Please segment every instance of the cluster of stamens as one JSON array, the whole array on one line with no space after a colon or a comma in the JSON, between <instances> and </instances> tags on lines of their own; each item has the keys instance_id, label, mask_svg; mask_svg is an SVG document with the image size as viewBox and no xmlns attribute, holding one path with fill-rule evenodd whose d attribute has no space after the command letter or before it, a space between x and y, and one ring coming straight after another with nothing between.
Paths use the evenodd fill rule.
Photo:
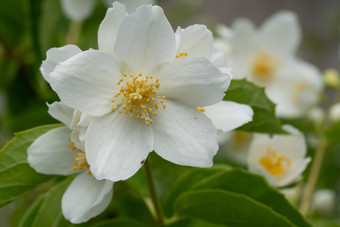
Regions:
<instances>
[{"instance_id":1,"label":"cluster of stamens","mask_svg":"<svg viewBox=\"0 0 340 227\"><path fill-rule=\"evenodd\" d=\"M265 168L269 173L275 177L279 177L283 175L288 167L291 165L291 161L288 157L284 156L278 156L275 150L271 148L268 148L266 154L259 160L259 164Z\"/></svg>"},{"instance_id":2,"label":"cluster of stamens","mask_svg":"<svg viewBox=\"0 0 340 227\"><path fill-rule=\"evenodd\" d=\"M77 155L74 156L73 170L74 172L78 170L80 171L84 169L84 167L89 168L90 166L87 161L86 156L84 151L76 147L74 143L70 140L72 139L70 138L67 139L72 143L68 144L72 151L77 151ZM91 175L91 171L89 170L87 170L87 174Z\"/></svg>"},{"instance_id":3,"label":"cluster of stamens","mask_svg":"<svg viewBox=\"0 0 340 227\"><path fill-rule=\"evenodd\" d=\"M129 75L125 73L124 74L117 83L117 85L121 85L119 92L115 94L112 103L116 104L112 108L112 112L118 110L119 114L129 115L131 119L135 117L137 119L145 120L147 126L154 122L150 117L151 113L155 116L158 114L155 112L161 105L165 110L166 106L164 102L166 98L165 96L159 97L156 91L160 87L159 78L157 77L147 75L145 76L140 72L137 77L132 74Z\"/></svg>"},{"instance_id":4,"label":"cluster of stamens","mask_svg":"<svg viewBox=\"0 0 340 227\"><path fill-rule=\"evenodd\" d=\"M278 61L268 54L266 53L259 53L255 58L252 63L252 71L255 76L259 79L263 81L267 81L271 79L275 76L275 71L278 65Z\"/></svg>"}]
</instances>

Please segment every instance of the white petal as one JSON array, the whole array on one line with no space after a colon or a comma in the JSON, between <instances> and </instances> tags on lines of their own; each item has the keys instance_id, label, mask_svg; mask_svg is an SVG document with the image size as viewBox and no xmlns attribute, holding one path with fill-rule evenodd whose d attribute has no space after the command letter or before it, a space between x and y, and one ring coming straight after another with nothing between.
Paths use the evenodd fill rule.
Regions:
<instances>
[{"instance_id":1,"label":"white petal","mask_svg":"<svg viewBox=\"0 0 340 227\"><path fill-rule=\"evenodd\" d=\"M211 119L215 127L224 131L224 132L229 131L241 126L246 123L252 121L253 114L253 110L247 105L226 101L221 101L215 105L203 107L205 111L204 113L207 117Z\"/></svg>"},{"instance_id":2,"label":"white petal","mask_svg":"<svg viewBox=\"0 0 340 227\"><path fill-rule=\"evenodd\" d=\"M317 68L303 61L291 61L278 69L276 80L267 86L266 91L267 95L273 102L277 104L276 111L278 116L285 117L299 117L306 113L306 111L318 103L323 84L322 81L321 74Z\"/></svg>"},{"instance_id":3,"label":"white petal","mask_svg":"<svg viewBox=\"0 0 340 227\"><path fill-rule=\"evenodd\" d=\"M58 65L53 73L50 74L52 88L56 91L62 101L66 104L73 108L90 115L96 116L105 114L111 111L112 105L111 101L115 93L119 90L117 83L122 75L119 71L117 63L114 57L106 52L95 50L89 50L81 53Z\"/></svg>"},{"instance_id":4,"label":"white petal","mask_svg":"<svg viewBox=\"0 0 340 227\"><path fill-rule=\"evenodd\" d=\"M126 7L128 13L130 14L134 12L138 7L144 4L145 5L151 5L155 4L155 0L120 0L120 2L124 4Z\"/></svg>"},{"instance_id":5,"label":"white petal","mask_svg":"<svg viewBox=\"0 0 340 227\"><path fill-rule=\"evenodd\" d=\"M233 24L233 32L234 30L232 41L232 50L230 62L230 66L232 67L233 71L234 78L239 79L246 77L250 75L251 69L251 65L253 57L255 56L259 48L258 41L258 36L256 32L255 28L251 21L244 19L238 19Z\"/></svg>"},{"instance_id":6,"label":"white petal","mask_svg":"<svg viewBox=\"0 0 340 227\"><path fill-rule=\"evenodd\" d=\"M105 18L104 18L99 27L98 34L98 45L100 50L106 51L112 53L114 52L114 47L116 40L118 30L120 26L120 25L125 18L127 14L124 5L118 2L115 2L112 7L107 10Z\"/></svg>"},{"instance_id":7,"label":"white petal","mask_svg":"<svg viewBox=\"0 0 340 227\"><path fill-rule=\"evenodd\" d=\"M146 73L153 73L160 63L173 59L176 55L176 45L173 31L171 26L160 7L156 6L142 6L136 10L136 12L126 17L126 18L121 25L118 32L115 50L116 55L132 69L132 73L137 73L141 72Z\"/></svg>"},{"instance_id":8,"label":"white petal","mask_svg":"<svg viewBox=\"0 0 340 227\"><path fill-rule=\"evenodd\" d=\"M260 31L261 41L262 45L270 52L274 53L279 56L290 56L294 55L301 39L301 31L299 23L297 17L293 12L285 11L281 11L268 18L262 26Z\"/></svg>"},{"instance_id":9,"label":"white petal","mask_svg":"<svg viewBox=\"0 0 340 227\"><path fill-rule=\"evenodd\" d=\"M70 126L72 121L74 109L66 105L62 102L53 102L52 104L48 104L47 102L48 108L48 112L52 117L68 126Z\"/></svg>"},{"instance_id":10,"label":"white petal","mask_svg":"<svg viewBox=\"0 0 340 227\"><path fill-rule=\"evenodd\" d=\"M88 175L85 171L84 173L78 175L72 182L67 189L62 198L62 211L65 218L71 222L76 224L88 221L91 218L96 216L105 210L110 203L112 198L113 192L113 182L105 180L97 181L92 175Z\"/></svg>"},{"instance_id":11,"label":"white petal","mask_svg":"<svg viewBox=\"0 0 340 227\"><path fill-rule=\"evenodd\" d=\"M215 66L221 68L221 67L225 67L229 66L227 64L227 60L224 53L223 53L219 51L213 50L213 51L210 57L209 56L209 61Z\"/></svg>"},{"instance_id":12,"label":"white petal","mask_svg":"<svg viewBox=\"0 0 340 227\"><path fill-rule=\"evenodd\" d=\"M60 128L53 129L46 133L41 136L33 142L27 150L28 154L28 162L32 168L41 173L48 174L68 175L73 173L73 164L74 160L73 157L78 153L70 149L69 145L70 143L69 138L71 134L71 130L66 127L58 127Z\"/></svg>"},{"instance_id":13,"label":"white petal","mask_svg":"<svg viewBox=\"0 0 340 227\"><path fill-rule=\"evenodd\" d=\"M179 49L178 47L177 56L181 53L186 53L190 56L202 56L208 58L211 56L213 49L213 37L211 31L207 29L206 25L201 25L195 24L184 29L178 28L176 32L177 33L179 33L181 37L180 40Z\"/></svg>"},{"instance_id":14,"label":"white petal","mask_svg":"<svg viewBox=\"0 0 340 227\"><path fill-rule=\"evenodd\" d=\"M221 100L223 98L231 80L231 75L223 72L211 64L206 58L196 56L190 57L183 56L173 61L162 69L158 74L160 86L158 90L159 94L166 96L166 98L174 100L193 106L206 106L214 104Z\"/></svg>"},{"instance_id":15,"label":"white petal","mask_svg":"<svg viewBox=\"0 0 340 227\"><path fill-rule=\"evenodd\" d=\"M89 17L93 10L95 5L95 1L93 0L61 0L61 4L63 12L67 17L73 20L78 21L82 21L88 17Z\"/></svg>"},{"instance_id":16,"label":"white petal","mask_svg":"<svg viewBox=\"0 0 340 227\"><path fill-rule=\"evenodd\" d=\"M217 131L210 120L205 116L194 108L186 106L182 104L166 100L166 109L159 110L157 116L153 118L152 128L153 128L155 140L155 152L165 159L176 164L200 167L210 167L213 163L213 158L218 149L217 140Z\"/></svg>"},{"instance_id":17,"label":"white petal","mask_svg":"<svg viewBox=\"0 0 340 227\"><path fill-rule=\"evenodd\" d=\"M53 71L58 63L65 61L70 58L79 53L83 51L78 47L74 45L68 45L58 48L53 48L49 49L46 53L46 60L43 61L40 70L44 78L48 83L49 81L50 73L53 72Z\"/></svg>"},{"instance_id":18,"label":"white petal","mask_svg":"<svg viewBox=\"0 0 340 227\"><path fill-rule=\"evenodd\" d=\"M146 126L144 120L136 119L135 118L131 119L128 115L120 114L117 111L101 117L97 117L92 120L88 128L85 146L86 148L86 156L92 172L97 179L106 179L114 181L124 180L130 177L136 173L142 165L147 156L153 149L153 134L151 128Z\"/></svg>"}]
</instances>

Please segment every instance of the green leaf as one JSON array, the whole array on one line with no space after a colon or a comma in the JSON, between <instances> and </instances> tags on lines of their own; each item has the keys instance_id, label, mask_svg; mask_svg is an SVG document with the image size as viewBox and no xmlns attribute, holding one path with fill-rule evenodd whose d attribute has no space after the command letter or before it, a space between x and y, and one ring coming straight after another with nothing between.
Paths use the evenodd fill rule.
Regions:
<instances>
[{"instance_id":1,"label":"green leaf","mask_svg":"<svg viewBox=\"0 0 340 227\"><path fill-rule=\"evenodd\" d=\"M325 134L326 137L329 143L330 144L334 145L335 144L339 144L340 127L340 121L339 121L328 128Z\"/></svg>"},{"instance_id":2,"label":"green leaf","mask_svg":"<svg viewBox=\"0 0 340 227\"><path fill-rule=\"evenodd\" d=\"M203 180L214 175L215 174L220 173L226 170L230 169L230 167L226 165L216 165L211 168L200 168L194 169L180 178L174 184L169 190L169 192L166 197L163 204L164 204L164 211L166 215L171 216L173 213L173 205L177 197L183 193L193 188L196 184L201 182L203 178Z\"/></svg>"},{"instance_id":3,"label":"green leaf","mask_svg":"<svg viewBox=\"0 0 340 227\"><path fill-rule=\"evenodd\" d=\"M209 189L211 190L203 190L191 192L188 192L179 197L175 205L177 216L187 216L229 226L246 227L252 226L271 227L298 227L292 223L285 217L275 212L271 208L256 201L244 195L226 191Z\"/></svg>"},{"instance_id":4,"label":"green leaf","mask_svg":"<svg viewBox=\"0 0 340 227\"><path fill-rule=\"evenodd\" d=\"M61 200L63 195L71 181L74 177L69 177L50 189L50 190L41 196L31 207L24 216L19 225L21 227L33 227L50 226L59 227L68 226L72 225L68 221L64 219L61 209Z\"/></svg>"},{"instance_id":5,"label":"green leaf","mask_svg":"<svg viewBox=\"0 0 340 227\"><path fill-rule=\"evenodd\" d=\"M293 223L297 226L302 227L309 227L311 226L302 216L297 210L297 209L290 204L283 195L269 185L264 179L265 178L259 176L240 169L236 169L229 171L225 171L214 175L204 181L202 181L194 186L191 190L212 189L218 189L235 193L246 196L260 203L269 207L278 213L286 217Z\"/></svg>"},{"instance_id":6,"label":"green leaf","mask_svg":"<svg viewBox=\"0 0 340 227\"><path fill-rule=\"evenodd\" d=\"M252 108L254 112L253 121L241 126L238 130L251 132L255 132L272 133L281 134L286 132L281 128L281 123L279 119L275 116L275 105L266 95L264 89L255 85L254 84L243 79L244 80L232 80L224 98L225 101L233 101L239 103L248 105Z\"/></svg>"},{"instance_id":7,"label":"green leaf","mask_svg":"<svg viewBox=\"0 0 340 227\"><path fill-rule=\"evenodd\" d=\"M123 218L118 218L111 220L107 220L97 223L93 225L90 226L92 227L110 227L114 226L125 227L145 227L145 225L135 220L135 219L125 217Z\"/></svg>"},{"instance_id":8,"label":"green leaf","mask_svg":"<svg viewBox=\"0 0 340 227\"><path fill-rule=\"evenodd\" d=\"M21 132L17 133L14 139L7 143L7 144L0 152L0 206L3 206L13 201L21 196L25 193L33 189L38 185L49 180L52 176L45 175L37 173L34 169L31 168L27 162L27 149L30 144L37 138L41 135L54 128L60 126L60 124L56 125L51 125L43 126L31 129Z\"/></svg>"}]
</instances>

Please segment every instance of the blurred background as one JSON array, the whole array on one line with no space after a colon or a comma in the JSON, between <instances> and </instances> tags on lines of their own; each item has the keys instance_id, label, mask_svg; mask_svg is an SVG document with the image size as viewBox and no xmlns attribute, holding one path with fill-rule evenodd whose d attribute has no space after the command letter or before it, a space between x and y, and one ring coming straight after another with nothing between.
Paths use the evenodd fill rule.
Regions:
<instances>
[{"instance_id":1,"label":"blurred background","mask_svg":"<svg viewBox=\"0 0 340 227\"><path fill-rule=\"evenodd\" d=\"M39 69L42 62L46 57L46 51L53 47L58 47L71 43L78 45L82 49L97 48L97 30L101 21L105 17L106 7L101 1L97 1L93 14L81 23L79 39L70 39L74 28L72 22L63 14L59 0L13 0L1 2L0 13L0 148L13 137L13 133L44 124L55 123L56 121L48 115L46 102L50 103L59 99L41 76ZM340 36L340 0L287 0L283 1L263 0L252 1L246 0L161 0L157 3L164 8L165 13L175 30L177 26L185 27L192 24L205 24L215 33L216 25L221 24L230 26L236 18L243 17L252 20L256 25L260 25L264 20L274 13L280 10L291 10L297 14L300 22L303 34L303 39L300 46L299 57L317 66L320 70L333 69L340 70L339 50ZM0 209L0 226L2 226L7 216L14 210L14 204ZM339 162L333 170L340 169Z\"/></svg>"}]
</instances>

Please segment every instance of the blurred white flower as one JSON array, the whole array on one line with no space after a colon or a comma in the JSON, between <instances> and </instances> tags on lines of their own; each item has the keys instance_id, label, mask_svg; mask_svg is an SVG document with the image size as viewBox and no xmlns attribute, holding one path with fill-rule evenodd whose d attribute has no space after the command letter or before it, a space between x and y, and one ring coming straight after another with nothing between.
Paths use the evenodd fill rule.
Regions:
<instances>
[{"instance_id":1,"label":"blurred white flower","mask_svg":"<svg viewBox=\"0 0 340 227\"><path fill-rule=\"evenodd\" d=\"M328 113L329 117L329 118L332 122L336 122L340 121L340 102L338 103L337 103L331 106Z\"/></svg>"},{"instance_id":2,"label":"blurred white flower","mask_svg":"<svg viewBox=\"0 0 340 227\"><path fill-rule=\"evenodd\" d=\"M330 189L320 189L316 191L315 191L313 195L311 207L312 207L312 209L323 215L327 215L331 216L334 211L336 203L336 195L334 191Z\"/></svg>"},{"instance_id":3,"label":"blurred white flower","mask_svg":"<svg viewBox=\"0 0 340 227\"><path fill-rule=\"evenodd\" d=\"M63 12L69 19L76 21L82 21L89 17L92 13L95 7L96 1L97 0L61 0L61 4ZM128 13L132 13L138 6L145 4L155 4L155 0L120 0L119 2L123 3L126 7L126 9ZM112 6L113 1L115 0L103 0L103 3L108 7Z\"/></svg>"},{"instance_id":4,"label":"blurred white flower","mask_svg":"<svg viewBox=\"0 0 340 227\"><path fill-rule=\"evenodd\" d=\"M218 24L216 27L216 30L217 36L214 40L214 46L217 50L222 52L228 58L231 56L232 52L232 33L233 35L232 29L222 24Z\"/></svg>"},{"instance_id":5,"label":"blurred white flower","mask_svg":"<svg viewBox=\"0 0 340 227\"><path fill-rule=\"evenodd\" d=\"M248 167L250 171L256 173L265 177L270 184L276 187L280 187L285 186L293 182L305 169L311 159L309 157L305 158L306 152L307 150L304 136L298 131L290 125L284 125L283 128L288 132L292 134L288 135L275 135L271 136L266 134L255 134L251 143L248 159Z\"/></svg>"},{"instance_id":6,"label":"blurred white flower","mask_svg":"<svg viewBox=\"0 0 340 227\"><path fill-rule=\"evenodd\" d=\"M250 20L240 19L235 21L232 26L233 31L232 38L232 52L230 62L235 78L245 78L261 86L265 86L268 97L277 104L277 115L284 117L301 117L311 107L317 103L319 99L319 94L323 85L320 72L316 67L295 57L297 48L301 39L300 28L295 14L287 11L282 11L275 14L265 21L258 31Z\"/></svg>"},{"instance_id":7,"label":"blurred white flower","mask_svg":"<svg viewBox=\"0 0 340 227\"><path fill-rule=\"evenodd\" d=\"M28 164L37 171L44 174L69 175L76 173L78 174L71 183L62 197L62 211L65 218L73 223L78 223L85 222L103 211L109 204L112 198L113 192L113 182L106 180L98 180L91 174L84 150L83 142L80 135L85 133L87 126L85 122L89 122L88 116L85 116L60 102L55 102L49 106L49 112L53 117L67 125L59 128L53 129L41 136L32 143L28 149Z\"/></svg>"},{"instance_id":8,"label":"blurred white flower","mask_svg":"<svg viewBox=\"0 0 340 227\"><path fill-rule=\"evenodd\" d=\"M312 108L311 108L307 115L308 119L313 123L316 128L317 126L317 128L321 126L325 119L325 112L322 108L318 107L314 107Z\"/></svg>"},{"instance_id":9,"label":"blurred white flower","mask_svg":"<svg viewBox=\"0 0 340 227\"><path fill-rule=\"evenodd\" d=\"M216 129L210 120L203 114L192 107L199 106L206 106L214 104L221 100L230 82L231 77L228 72L223 72L204 57L194 56L176 55L177 51L175 35L161 8L157 6L141 6L133 14L127 15L125 8L122 4L115 2L109 10L100 26L98 34L98 42L99 50L89 50L78 54L65 61L58 64L49 76L50 83L63 102L75 109L94 117L91 121L87 130L85 143L86 157L93 175L98 179L107 179L115 181L129 178L142 166L144 161L152 150L165 159L180 165L207 167L212 165L212 159L218 148L216 134Z\"/></svg>"},{"instance_id":10,"label":"blurred white flower","mask_svg":"<svg viewBox=\"0 0 340 227\"><path fill-rule=\"evenodd\" d=\"M178 57L183 55L188 56L201 56L206 58L214 65L224 72L230 73L231 69L227 67L227 62L223 53L218 51L214 48L214 40L211 31L205 26L196 24L183 29L178 27L175 34L177 46L177 52L176 54ZM253 111L248 105L241 104L229 101L221 101L216 104L209 106L195 108L203 113L212 120L213 123L216 128L225 132L230 131L248 122L252 121Z\"/></svg>"}]
</instances>

